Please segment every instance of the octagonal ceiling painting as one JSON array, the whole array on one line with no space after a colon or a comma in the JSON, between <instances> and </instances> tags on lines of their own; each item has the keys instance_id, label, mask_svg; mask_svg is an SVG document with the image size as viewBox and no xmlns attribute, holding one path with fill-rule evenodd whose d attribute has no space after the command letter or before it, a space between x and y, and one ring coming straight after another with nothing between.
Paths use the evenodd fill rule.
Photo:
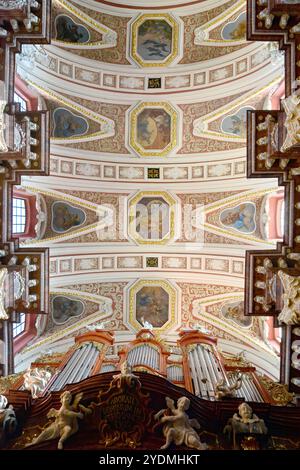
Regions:
<instances>
[{"instance_id":1,"label":"octagonal ceiling painting","mask_svg":"<svg viewBox=\"0 0 300 470\"><path fill-rule=\"evenodd\" d=\"M167 280L147 280L143 279L136 282L129 290L129 319L130 323L135 329L139 329L143 327L158 329L162 329L169 328L174 323L175 319L176 291L172 285Z\"/></svg>"},{"instance_id":2,"label":"octagonal ceiling painting","mask_svg":"<svg viewBox=\"0 0 300 470\"><path fill-rule=\"evenodd\" d=\"M164 156L170 153L178 144L177 131L177 113L173 107L168 103L164 102L148 102L139 105L130 112L130 133L129 142L132 149L140 156Z\"/></svg>"},{"instance_id":3,"label":"octagonal ceiling painting","mask_svg":"<svg viewBox=\"0 0 300 470\"><path fill-rule=\"evenodd\" d=\"M171 15L167 14L147 14L139 16L132 24L131 45L130 55L139 66L144 67L150 67L170 65L178 55L178 42L179 28L177 23Z\"/></svg>"}]
</instances>

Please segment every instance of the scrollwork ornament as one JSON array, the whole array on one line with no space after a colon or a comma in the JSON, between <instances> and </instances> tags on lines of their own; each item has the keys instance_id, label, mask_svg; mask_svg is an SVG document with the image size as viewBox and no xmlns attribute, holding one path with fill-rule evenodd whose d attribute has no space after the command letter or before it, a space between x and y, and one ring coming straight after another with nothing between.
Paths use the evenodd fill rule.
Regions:
<instances>
[{"instance_id":1,"label":"scrollwork ornament","mask_svg":"<svg viewBox=\"0 0 300 470\"><path fill-rule=\"evenodd\" d=\"M30 0L0 0L0 8L8 10L22 9L28 5L29 4L30 6L31 2Z\"/></svg>"}]
</instances>

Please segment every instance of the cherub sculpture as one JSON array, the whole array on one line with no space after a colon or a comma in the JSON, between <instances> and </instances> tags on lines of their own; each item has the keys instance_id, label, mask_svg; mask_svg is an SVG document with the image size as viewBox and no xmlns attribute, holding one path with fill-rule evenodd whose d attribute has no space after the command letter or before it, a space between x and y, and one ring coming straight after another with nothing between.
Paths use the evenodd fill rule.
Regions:
<instances>
[{"instance_id":1,"label":"cherub sculpture","mask_svg":"<svg viewBox=\"0 0 300 470\"><path fill-rule=\"evenodd\" d=\"M199 436L194 428L199 429L200 425L196 419L189 419L189 418L186 412L190 405L190 400L184 396L177 399L177 409L174 405L174 401L168 397L166 397L167 409L160 410L154 417L156 420L160 420L160 423L164 424L163 433L166 438L166 442L160 449L167 449L173 441L177 445L185 444L188 447L200 450L204 450L207 449L207 445L201 442Z\"/></svg>"},{"instance_id":2,"label":"cherub sculpture","mask_svg":"<svg viewBox=\"0 0 300 470\"><path fill-rule=\"evenodd\" d=\"M38 398L39 395L44 391L46 386L52 375L51 372L44 369L35 368L31 369L30 367L24 375L24 388L30 391L33 398Z\"/></svg>"},{"instance_id":3,"label":"cherub sculpture","mask_svg":"<svg viewBox=\"0 0 300 470\"><path fill-rule=\"evenodd\" d=\"M113 376L113 381L118 387L122 387L125 385L132 387L138 384L139 380L138 376L134 375L132 372L132 366L125 360L122 364L120 370L121 368L121 373Z\"/></svg>"},{"instance_id":4,"label":"cherub sculpture","mask_svg":"<svg viewBox=\"0 0 300 470\"><path fill-rule=\"evenodd\" d=\"M62 404L59 410L51 408L47 415L48 418L55 418L55 421L46 427L32 442L26 445L31 445L54 439L59 437L58 445L57 448L61 450L63 447L64 443L69 437L77 432L79 428L78 425L78 419L83 419L85 414L89 414L93 411L78 403L82 398L82 393L77 393L71 406L72 396L71 391L64 391L60 398ZM78 411L79 408L82 411Z\"/></svg>"},{"instance_id":5,"label":"cherub sculpture","mask_svg":"<svg viewBox=\"0 0 300 470\"><path fill-rule=\"evenodd\" d=\"M236 391L240 389L242 385L242 376L243 375L239 374L236 379L231 385L227 384L225 378L224 378L219 382L216 384L215 391L215 395L217 400L224 398L236 397Z\"/></svg>"}]
</instances>

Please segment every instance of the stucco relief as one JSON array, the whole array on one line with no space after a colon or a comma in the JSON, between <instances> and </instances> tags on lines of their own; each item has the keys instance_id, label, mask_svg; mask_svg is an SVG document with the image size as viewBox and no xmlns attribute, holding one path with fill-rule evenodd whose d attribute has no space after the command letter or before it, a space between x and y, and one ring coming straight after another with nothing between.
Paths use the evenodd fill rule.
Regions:
<instances>
[{"instance_id":1,"label":"stucco relief","mask_svg":"<svg viewBox=\"0 0 300 470\"><path fill-rule=\"evenodd\" d=\"M184 104L179 105L183 113L183 122L182 145L178 153L181 154L203 152L211 152L234 149L243 147L246 144L236 142L220 141L210 138L201 137L194 135L193 129L195 121L203 116L203 117L236 99L243 95L239 94L228 97L202 103Z\"/></svg>"},{"instance_id":2,"label":"stucco relief","mask_svg":"<svg viewBox=\"0 0 300 470\"><path fill-rule=\"evenodd\" d=\"M74 201L69 203L64 200L64 194L53 196L42 194L45 201L47 213L47 222L44 234L42 239L55 238L68 233L72 233L72 232L96 222L99 220L95 212L85 207L84 208Z\"/></svg>"},{"instance_id":3,"label":"stucco relief","mask_svg":"<svg viewBox=\"0 0 300 470\"><path fill-rule=\"evenodd\" d=\"M212 325L203 318L201 318L202 309L201 300L205 298L232 293L241 293L241 289L236 287L224 286L209 284L211 285L196 283L179 282L178 285L181 289L182 302L181 315L181 321L183 326L188 327L194 327L194 325L199 324L209 330L212 335L220 338L231 339L232 341L232 336L220 328Z\"/></svg>"},{"instance_id":4,"label":"stucco relief","mask_svg":"<svg viewBox=\"0 0 300 470\"><path fill-rule=\"evenodd\" d=\"M79 319L83 319L95 313L99 310L99 304L96 303L89 300L82 300L78 297L67 293L59 294L50 292L50 300L51 314L47 316L47 321L45 327L44 333L46 336L50 335L55 331L63 329L68 325L69 326L74 325Z\"/></svg>"},{"instance_id":5,"label":"stucco relief","mask_svg":"<svg viewBox=\"0 0 300 470\"><path fill-rule=\"evenodd\" d=\"M238 234L239 233L247 235L248 234L259 239L264 240L264 237L261 230L259 217L263 207L264 199L265 194L254 195L249 198L243 197L245 198L239 200L238 203L234 202L229 203L225 201L223 206L208 213L207 212L206 219L207 223L225 229L233 234Z\"/></svg>"},{"instance_id":6,"label":"stucco relief","mask_svg":"<svg viewBox=\"0 0 300 470\"><path fill-rule=\"evenodd\" d=\"M248 44L231 45L227 45L224 40L224 47L211 47L214 45L200 44L201 41L207 39L208 35L205 35L205 25L210 21L223 14L224 18L223 25L221 21L222 28L227 21L228 16L227 11L236 2L230 1L219 7L200 13L182 17L184 24L185 35L184 46L184 52L183 57L180 63L184 64L204 61L225 55L238 50ZM222 41L221 34L217 32L220 41ZM210 37L215 37L211 31L209 35Z\"/></svg>"},{"instance_id":7,"label":"stucco relief","mask_svg":"<svg viewBox=\"0 0 300 470\"><path fill-rule=\"evenodd\" d=\"M60 139L67 138L70 142L61 141L59 145L65 145L79 149L113 153L129 153L125 145L125 113L129 106L128 105L108 104L102 102L89 100L64 94L61 94L61 99L66 99L76 103L76 108L82 109L82 115L80 112L67 108L74 116L67 116L62 122L66 129L65 131L61 130L62 126L60 124ZM61 108L56 101L46 99L47 106L53 113L57 113L56 109ZM76 137L76 133L82 130L83 122L81 121L77 123L78 118L83 119L88 123L88 132L84 129L85 133ZM88 118L83 110L90 110L95 114L95 118ZM72 142L70 136L63 137L63 133L74 134L73 138L77 142ZM54 132L52 119L52 136L56 137Z\"/></svg>"},{"instance_id":8,"label":"stucco relief","mask_svg":"<svg viewBox=\"0 0 300 470\"><path fill-rule=\"evenodd\" d=\"M122 40L127 33L127 24L130 18L115 16L90 10L81 5L79 10L76 4L76 10L71 11L68 9L61 8L55 5L53 9L53 28L54 41L60 42L62 47L66 50L74 54L96 60L112 63L128 64L126 57L126 42ZM77 48L71 47L77 43L82 44L81 48ZM64 19L64 24L61 24Z\"/></svg>"},{"instance_id":9,"label":"stucco relief","mask_svg":"<svg viewBox=\"0 0 300 470\"><path fill-rule=\"evenodd\" d=\"M110 330L119 331L123 331L128 329L123 323L123 315L124 289L128 283L124 282L114 282L98 283L94 283L88 283L76 284L64 287L64 289L68 289L78 291L82 293L82 297L84 297L84 293L97 295L106 297L112 300L112 307L113 313L105 321L109 322L108 326Z\"/></svg>"}]
</instances>

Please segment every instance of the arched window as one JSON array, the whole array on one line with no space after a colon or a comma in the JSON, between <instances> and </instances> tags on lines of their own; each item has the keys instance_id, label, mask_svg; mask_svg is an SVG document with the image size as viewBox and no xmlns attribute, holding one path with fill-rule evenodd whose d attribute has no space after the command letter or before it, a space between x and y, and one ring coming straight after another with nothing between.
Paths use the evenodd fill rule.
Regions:
<instances>
[{"instance_id":1,"label":"arched window","mask_svg":"<svg viewBox=\"0 0 300 470\"><path fill-rule=\"evenodd\" d=\"M13 197L13 209L12 213L13 217L13 234L24 234L26 226L26 203L25 199Z\"/></svg>"},{"instance_id":2,"label":"arched window","mask_svg":"<svg viewBox=\"0 0 300 470\"><path fill-rule=\"evenodd\" d=\"M283 240L284 235L285 231L284 229L285 219L284 192L281 190L276 193L269 196L267 202L266 207L266 211L268 215L268 220L266 228L266 235L268 240Z\"/></svg>"},{"instance_id":3,"label":"arched window","mask_svg":"<svg viewBox=\"0 0 300 470\"><path fill-rule=\"evenodd\" d=\"M26 315L23 313L21 313L20 316L20 321L16 323L13 324L13 338L17 337L19 335L24 332L26 323Z\"/></svg>"},{"instance_id":4,"label":"arched window","mask_svg":"<svg viewBox=\"0 0 300 470\"><path fill-rule=\"evenodd\" d=\"M27 192L19 187L14 187L12 194L12 219L11 232L12 238L17 238L20 240L31 238L34 238L36 235L35 228L37 221L36 196Z\"/></svg>"},{"instance_id":5,"label":"arched window","mask_svg":"<svg viewBox=\"0 0 300 470\"><path fill-rule=\"evenodd\" d=\"M14 102L20 104L20 111L24 112L25 111L27 110L27 102L21 95L16 92L14 94Z\"/></svg>"},{"instance_id":6,"label":"arched window","mask_svg":"<svg viewBox=\"0 0 300 470\"><path fill-rule=\"evenodd\" d=\"M20 104L20 111L27 111L25 110L33 111L38 109L38 100L37 95L35 95L33 91L28 89L28 85L17 75L15 77L14 101L14 102Z\"/></svg>"}]
</instances>

